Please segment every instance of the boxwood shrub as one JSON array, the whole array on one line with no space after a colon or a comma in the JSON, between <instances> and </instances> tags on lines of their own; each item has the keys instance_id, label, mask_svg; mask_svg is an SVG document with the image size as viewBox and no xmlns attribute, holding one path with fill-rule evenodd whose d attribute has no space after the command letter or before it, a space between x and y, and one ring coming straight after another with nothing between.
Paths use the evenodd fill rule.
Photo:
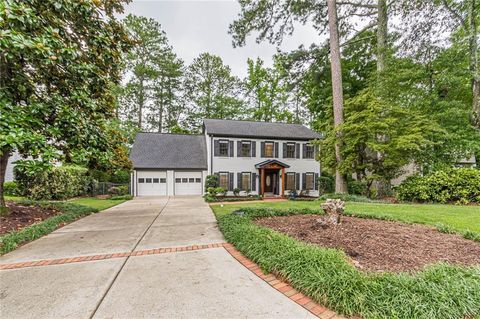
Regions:
<instances>
[{"instance_id":1,"label":"boxwood shrub","mask_svg":"<svg viewBox=\"0 0 480 319\"><path fill-rule=\"evenodd\" d=\"M400 200L409 201L428 202L449 203L449 202L462 204L475 203L480 203L480 170L465 168L454 169L441 171L436 171L424 176L416 175L410 176L401 184L396 188L397 192L397 198Z\"/></svg>"},{"instance_id":2,"label":"boxwood shrub","mask_svg":"<svg viewBox=\"0 0 480 319\"><path fill-rule=\"evenodd\" d=\"M14 170L15 178L18 188L18 195L24 196L31 199L38 200L61 200L73 197L84 195L88 193L94 180L87 174L88 170L84 167L69 165L65 165L38 171L31 171L25 166L16 166Z\"/></svg>"}]
</instances>

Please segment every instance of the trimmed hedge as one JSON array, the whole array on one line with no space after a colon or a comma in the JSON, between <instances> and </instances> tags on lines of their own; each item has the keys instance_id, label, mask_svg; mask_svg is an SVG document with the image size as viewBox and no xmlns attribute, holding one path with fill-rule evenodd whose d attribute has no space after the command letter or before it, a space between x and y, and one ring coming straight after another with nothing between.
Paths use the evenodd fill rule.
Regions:
<instances>
[{"instance_id":1,"label":"trimmed hedge","mask_svg":"<svg viewBox=\"0 0 480 319\"><path fill-rule=\"evenodd\" d=\"M92 186L94 180L88 174L88 170L84 167L68 165L53 167L44 171L30 172L26 167L15 166L14 172L18 187L18 195L24 196L36 200L61 200L84 195L88 193Z\"/></svg>"},{"instance_id":2,"label":"trimmed hedge","mask_svg":"<svg viewBox=\"0 0 480 319\"><path fill-rule=\"evenodd\" d=\"M62 214L51 217L40 222L29 226L20 230L11 232L0 237L0 254L4 254L14 250L20 245L32 241L48 234L55 230L63 223L69 223L88 215L98 212L98 210L94 208L76 204L63 202L54 203L52 202L37 202L26 200L18 201L19 204L28 206L37 205L44 207L49 207L57 209L63 212Z\"/></svg>"},{"instance_id":3,"label":"trimmed hedge","mask_svg":"<svg viewBox=\"0 0 480 319\"><path fill-rule=\"evenodd\" d=\"M234 244L236 248L259 265L263 270L277 274L285 278L293 287L309 296L318 302L344 315L367 318L473 318L480 315L480 267L459 267L440 263L415 273L377 273L361 272L348 263L346 255L340 250L325 248L302 242L270 229L252 223L253 219L261 217L309 213L319 213L319 211L242 208L244 216L230 214L219 217L219 226L228 242Z\"/></svg>"},{"instance_id":4,"label":"trimmed hedge","mask_svg":"<svg viewBox=\"0 0 480 319\"><path fill-rule=\"evenodd\" d=\"M453 202L461 204L466 204L474 202L480 203L480 170L465 168L460 168L443 171L437 171L424 176L415 175L409 177L396 188L398 200L407 201L430 202L446 203Z\"/></svg>"}]
</instances>

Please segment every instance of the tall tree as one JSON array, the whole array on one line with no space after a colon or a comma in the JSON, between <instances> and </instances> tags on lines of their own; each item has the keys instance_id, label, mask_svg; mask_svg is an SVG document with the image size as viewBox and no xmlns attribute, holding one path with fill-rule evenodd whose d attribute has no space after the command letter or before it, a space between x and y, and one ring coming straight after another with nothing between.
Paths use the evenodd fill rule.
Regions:
<instances>
[{"instance_id":1,"label":"tall tree","mask_svg":"<svg viewBox=\"0 0 480 319\"><path fill-rule=\"evenodd\" d=\"M197 57L187 69L184 78L184 88L185 100L187 104L188 112L186 120L188 128L192 131L196 132L200 131L202 119L207 118L215 118L234 119L239 117L242 109L242 102L238 97L240 90L240 80L236 77L232 75L229 67L225 65L220 57L207 53L203 53Z\"/></svg>"},{"instance_id":2,"label":"tall tree","mask_svg":"<svg viewBox=\"0 0 480 319\"><path fill-rule=\"evenodd\" d=\"M129 47L128 37L120 23L116 20L115 15L122 11L124 1L109 1L27 0L7 0L0 3L0 90L0 209L5 210L3 191L6 164L13 150L17 150L24 157L30 156L47 164L53 157L68 160L76 149L108 149L107 123L110 118L114 117L115 105L114 87L120 80L120 72L121 56Z\"/></svg>"},{"instance_id":3,"label":"tall tree","mask_svg":"<svg viewBox=\"0 0 480 319\"><path fill-rule=\"evenodd\" d=\"M125 68L124 72L128 79L124 91L125 95L122 98L122 104L123 112L135 118L139 130L145 129L145 115L147 107L151 102L153 95L152 89L153 83L158 75L155 63L156 58L163 55L169 50L167 37L160 24L153 19L129 14L124 20L125 25L131 37L135 42L134 48L125 55Z\"/></svg>"},{"instance_id":4,"label":"tall tree","mask_svg":"<svg viewBox=\"0 0 480 319\"><path fill-rule=\"evenodd\" d=\"M286 108L287 98L287 89L285 84L282 80L281 75L278 69L281 65L275 64L273 68L263 67L264 61L259 58L255 61L248 59L248 73L244 83L247 98L250 105L249 115L253 120L269 122L274 121L282 121L291 122L293 118L293 114Z\"/></svg>"},{"instance_id":5,"label":"tall tree","mask_svg":"<svg viewBox=\"0 0 480 319\"><path fill-rule=\"evenodd\" d=\"M343 98L342 75L341 66L340 43L338 29L337 11L336 4L336 0L327 0L328 6L328 15L330 35L330 51L331 67L333 106L333 110L334 128L336 133L335 150L336 165L335 174L335 193L343 193L347 192L346 184L342 173L340 167L343 163L341 151L342 139L342 132L340 128L344 121L343 106Z\"/></svg>"},{"instance_id":6,"label":"tall tree","mask_svg":"<svg viewBox=\"0 0 480 319\"><path fill-rule=\"evenodd\" d=\"M164 53L154 58L155 72L155 78L153 84L153 103L149 106L151 127L159 132L171 132L173 127L178 126L179 117L183 110L183 106L180 100L181 96L182 80L184 69L183 61L170 49Z\"/></svg>"}]
</instances>

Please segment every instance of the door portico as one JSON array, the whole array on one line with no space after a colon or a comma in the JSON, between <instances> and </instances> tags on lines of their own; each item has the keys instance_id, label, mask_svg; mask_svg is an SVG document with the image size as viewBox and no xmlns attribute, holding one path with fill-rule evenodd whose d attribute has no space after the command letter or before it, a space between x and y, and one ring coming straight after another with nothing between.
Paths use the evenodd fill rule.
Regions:
<instances>
[{"instance_id":1,"label":"door portico","mask_svg":"<svg viewBox=\"0 0 480 319\"><path fill-rule=\"evenodd\" d=\"M277 160L269 160L256 164L255 167L259 170L260 182L260 195L265 197L265 195L278 196L284 197L285 193L285 168L289 168L290 166Z\"/></svg>"}]
</instances>

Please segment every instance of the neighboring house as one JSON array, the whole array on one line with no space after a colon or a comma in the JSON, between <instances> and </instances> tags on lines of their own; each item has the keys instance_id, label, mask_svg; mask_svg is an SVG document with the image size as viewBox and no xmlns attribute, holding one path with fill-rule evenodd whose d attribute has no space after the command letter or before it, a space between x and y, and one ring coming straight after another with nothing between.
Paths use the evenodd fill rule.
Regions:
<instances>
[{"instance_id":1,"label":"neighboring house","mask_svg":"<svg viewBox=\"0 0 480 319\"><path fill-rule=\"evenodd\" d=\"M219 176L220 186L228 190L230 195L236 187L244 194L248 193L269 196L283 196L294 190L306 192L311 196L318 196L318 176L320 172L320 165L315 159L316 148L309 141L320 138L319 134L302 125L278 123L206 119L203 125L203 135L164 134L158 133L138 133L130 155L134 169L132 176L132 190L134 196L157 195L203 195L203 186L207 175L215 174Z\"/></svg>"},{"instance_id":2,"label":"neighboring house","mask_svg":"<svg viewBox=\"0 0 480 319\"><path fill-rule=\"evenodd\" d=\"M12 153L12 154L8 160L5 173L5 181L13 181L14 179L14 174L13 170L15 161L19 160L21 159L20 154L16 151Z\"/></svg>"}]
</instances>

